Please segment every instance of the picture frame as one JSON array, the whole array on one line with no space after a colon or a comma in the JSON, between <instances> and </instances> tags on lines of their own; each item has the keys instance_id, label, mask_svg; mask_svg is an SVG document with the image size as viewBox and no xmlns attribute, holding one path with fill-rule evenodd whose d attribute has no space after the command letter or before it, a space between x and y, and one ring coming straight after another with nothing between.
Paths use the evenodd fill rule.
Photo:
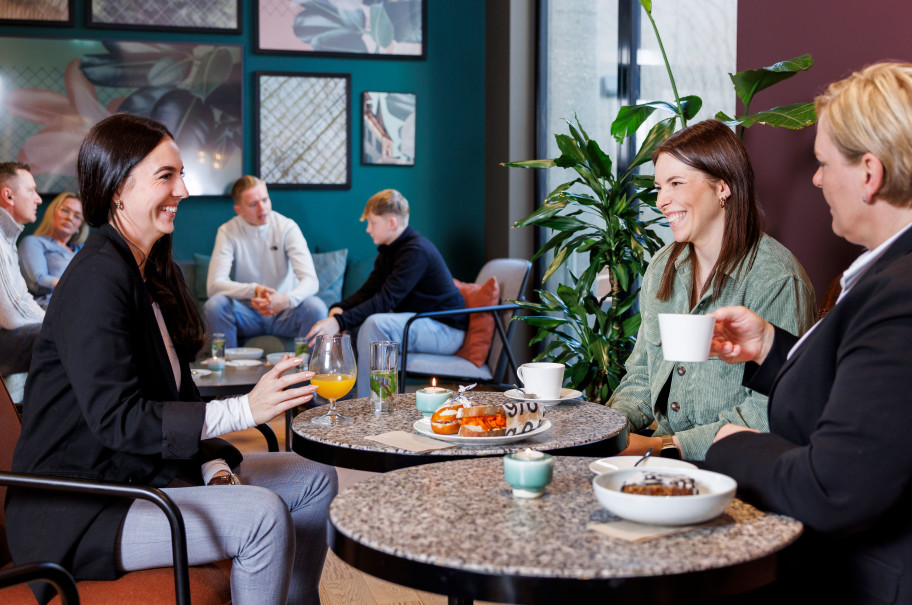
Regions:
<instances>
[{"instance_id":1,"label":"picture frame","mask_svg":"<svg viewBox=\"0 0 912 605\"><path fill-rule=\"evenodd\" d=\"M86 25L91 28L124 29L158 31L177 31L189 33L210 33L237 34L241 33L241 0L161 0L86 0Z\"/></svg>"},{"instance_id":2,"label":"picture frame","mask_svg":"<svg viewBox=\"0 0 912 605\"><path fill-rule=\"evenodd\" d=\"M0 157L29 163L40 193L47 194L76 189L76 160L83 137L96 122L116 112L125 111L155 118L169 127L181 151L186 173L185 181L190 195L226 195L234 181L243 174L243 53L240 45L0 37L0 79L5 83L0 98Z\"/></svg>"},{"instance_id":3,"label":"picture frame","mask_svg":"<svg viewBox=\"0 0 912 605\"><path fill-rule=\"evenodd\" d=\"M254 101L258 108L255 123L255 156L256 174L272 188L297 189L351 189L351 127L350 100L351 74L259 71L255 75Z\"/></svg>"},{"instance_id":4,"label":"picture frame","mask_svg":"<svg viewBox=\"0 0 912 605\"><path fill-rule=\"evenodd\" d=\"M292 2L285 0L257 0L255 16L255 52L259 53L343 57L422 60L426 58L427 6L429 0L299 0Z\"/></svg>"},{"instance_id":5,"label":"picture frame","mask_svg":"<svg viewBox=\"0 0 912 605\"><path fill-rule=\"evenodd\" d=\"M23 25L65 27L72 27L74 23L74 0L28 0L28 2L0 2L0 25Z\"/></svg>"},{"instance_id":6,"label":"picture frame","mask_svg":"<svg viewBox=\"0 0 912 605\"><path fill-rule=\"evenodd\" d=\"M417 111L417 95L413 93L369 91L363 91L361 107L362 127L361 164L368 165L414 166Z\"/></svg>"}]
</instances>

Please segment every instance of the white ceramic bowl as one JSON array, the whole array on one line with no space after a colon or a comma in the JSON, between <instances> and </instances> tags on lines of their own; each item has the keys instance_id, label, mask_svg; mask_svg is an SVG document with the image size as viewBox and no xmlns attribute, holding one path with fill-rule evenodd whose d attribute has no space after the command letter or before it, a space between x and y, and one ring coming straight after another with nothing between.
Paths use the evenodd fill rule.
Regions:
<instances>
[{"instance_id":1,"label":"white ceramic bowl","mask_svg":"<svg viewBox=\"0 0 912 605\"><path fill-rule=\"evenodd\" d=\"M690 496L655 496L625 493L620 491L624 483L636 479L643 471L639 469L625 469L598 475L592 480L595 494L601 505L619 517L636 522L655 525L685 525L703 522L722 514L733 499L737 485L734 479L718 473L696 469L677 468L664 470L655 469L648 471L657 474L673 474L690 476L695 480L699 494Z\"/></svg>"},{"instance_id":2,"label":"white ceramic bowl","mask_svg":"<svg viewBox=\"0 0 912 605\"><path fill-rule=\"evenodd\" d=\"M226 351L226 356L229 361L245 359L256 360L261 359L264 352L262 348L246 347L238 347L236 348L228 348Z\"/></svg>"},{"instance_id":3,"label":"white ceramic bowl","mask_svg":"<svg viewBox=\"0 0 912 605\"><path fill-rule=\"evenodd\" d=\"M589 467L592 472L599 474L632 468L636 462L643 458L639 455L632 456L614 456L600 459L590 463ZM642 470L651 470L661 468L682 468L697 469L696 465L685 461L671 458L666 458L655 456L650 456L641 462L638 468Z\"/></svg>"},{"instance_id":4,"label":"white ceramic bowl","mask_svg":"<svg viewBox=\"0 0 912 605\"><path fill-rule=\"evenodd\" d=\"M266 359L271 365L275 365L281 361L286 354L290 358L294 357L294 352L276 352L274 353L270 353L266 355Z\"/></svg>"}]
</instances>

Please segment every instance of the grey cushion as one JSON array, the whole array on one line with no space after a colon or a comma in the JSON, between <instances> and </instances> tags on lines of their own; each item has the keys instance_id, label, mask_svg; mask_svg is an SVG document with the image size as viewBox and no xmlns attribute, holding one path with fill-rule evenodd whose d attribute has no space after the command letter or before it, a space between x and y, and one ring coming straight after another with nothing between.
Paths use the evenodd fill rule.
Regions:
<instances>
[{"instance_id":1,"label":"grey cushion","mask_svg":"<svg viewBox=\"0 0 912 605\"><path fill-rule=\"evenodd\" d=\"M210 260L210 256L194 253L194 264L195 270L194 281L192 285L194 295L201 300L205 300L208 298L206 285Z\"/></svg>"},{"instance_id":2,"label":"grey cushion","mask_svg":"<svg viewBox=\"0 0 912 605\"><path fill-rule=\"evenodd\" d=\"M319 290L316 295L328 306L341 300L348 253L347 249L311 254L319 281Z\"/></svg>"},{"instance_id":3,"label":"grey cushion","mask_svg":"<svg viewBox=\"0 0 912 605\"><path fill-rule=\"evenodd\" d=\"M341 298L331 302L336 302L349 297L360 289L364 284L372 271L375 261L375 256L357 260L350 259L347 268L342 291Z\"/></svg>"},{"instance_id":4,"label":"grey cushion","mask_svg":"<svg viewBox=\"0 0 912 605\"><path fill-rule=\"evenodd\" d=\"M461 357L426 353L410 353L407 357L407 371L431 375L456 376L486 380L491 380L492 374L487 363L478 368L471 362Z\"/></svg>"}]
</instances>

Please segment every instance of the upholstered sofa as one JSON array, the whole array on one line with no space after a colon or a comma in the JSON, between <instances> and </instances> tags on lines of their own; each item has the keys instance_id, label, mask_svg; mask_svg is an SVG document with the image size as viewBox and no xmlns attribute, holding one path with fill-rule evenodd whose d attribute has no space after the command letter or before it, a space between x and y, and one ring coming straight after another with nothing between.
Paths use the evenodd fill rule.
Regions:
<instances>
[{"instance_id":1,"label":"upholstered sofa","mask_svg":"<svg viewBox=\"0 0 912 605\"><path fill-rule=\"evenodd\" d=\"M320 285L320 289L317 294L328 306L354 293L366 280L373 266L374 257L360 260L351 260L347 249L343 249L325 252L317 249L312 254ZM206 282L210 257L208 255L194 254L193 260L181 260L177 262L191 291L195 295L199 311L203 313L203 307L207 299ZM293 350L293 339L283 339L265 335L254 337L245 342L243 346L252 346L262 348L267 353Z\"/></svg>"}]
</instances>

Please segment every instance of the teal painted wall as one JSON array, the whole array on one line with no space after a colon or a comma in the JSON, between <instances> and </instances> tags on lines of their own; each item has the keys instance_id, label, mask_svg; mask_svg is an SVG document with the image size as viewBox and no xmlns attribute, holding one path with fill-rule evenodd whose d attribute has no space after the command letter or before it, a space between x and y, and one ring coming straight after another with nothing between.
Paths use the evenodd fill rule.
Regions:
<instances>
[{"instance_id":1,"label":"teal painted wall","mask_svg":"<svg viewBox=\"0 0 912 605\"><path fill-rule=\"evenodd\" d=\"M256 108L253 103L254 71L351 73L352 188L348 190L272 190L273 209L299 222L310 246L326 250L348 248L353 259L373 258L376 250L358 219L368 197L383 188L398 188L411 203L411 224L437 244L456 278L471 282L483 263L484 235L484 0L427 0L426 60L356 59L254 54L254 1L242 0L243 34L224 35L97 29L85 28L85 0L75 0L76 26L72 28L0 26L0 35L90 39L120 39L241 44L244 50L244 112L245 118L244 171L253 172L254 145L253 130ZM360 94L366 90L411 92L417 94L416 162L414 167L361 166ZM185 200L180 205L174 238L175 258L182 259L211 252L217 227L234 215L231 198L201 196Z\"/></svg>"}]
</instances>

